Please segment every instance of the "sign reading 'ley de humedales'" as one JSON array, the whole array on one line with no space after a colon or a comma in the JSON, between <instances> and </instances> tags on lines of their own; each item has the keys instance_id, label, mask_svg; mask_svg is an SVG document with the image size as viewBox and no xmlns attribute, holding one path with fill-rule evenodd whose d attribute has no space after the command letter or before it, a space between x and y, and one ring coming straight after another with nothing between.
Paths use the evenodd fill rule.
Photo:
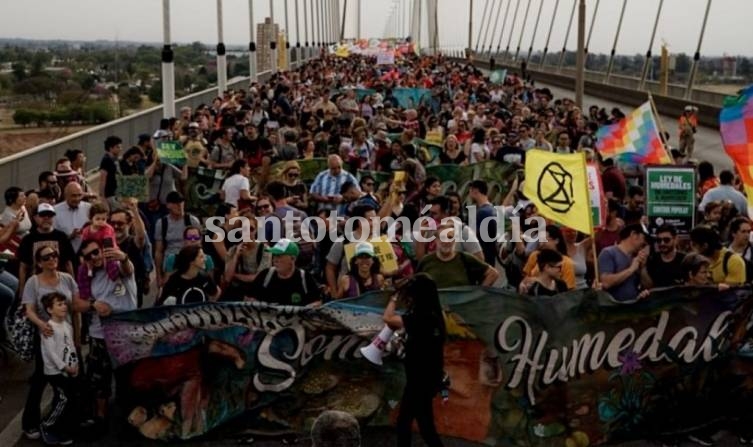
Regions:
<instances>
[{"instance_id":1,"label":"sign reading 'ley de humedales'","mask_svg":"<svg viewBox=\"0 0 753 447\"><path fill-rule=\"evenodd\" d=\"M674 226L681 235L688 234L695 224L695 215L696 197L695 192L696 178L694 169L689 167L651 166L646 169L646 212L649 222L649 230L653 234L660 225L668 224Z\"/></svg>"}]
</instances>

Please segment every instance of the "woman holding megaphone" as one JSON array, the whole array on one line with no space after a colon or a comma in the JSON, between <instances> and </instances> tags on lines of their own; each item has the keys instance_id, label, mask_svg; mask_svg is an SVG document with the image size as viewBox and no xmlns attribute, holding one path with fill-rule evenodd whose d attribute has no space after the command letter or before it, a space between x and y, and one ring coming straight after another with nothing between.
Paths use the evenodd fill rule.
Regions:
<instances>
[{"instance_id":1,"label":"woman holding megaphone","mask_svg":"<svg viewBox=\"0 0 753 447\"><path fill-rule=\"evenodd\" d=\"M444 373L443 364L443 348L446 337L446 328L435 281L427 273L420 273L397 283L397 293L391 297L383 316L383 320L390 329L397 330L404 328L407 336L405 344L405 369L406 383L397 421L397 447L411 446L412 423L415 418L421 434L426 444L430 447L442 446L434 421L432 402L443 386ZM395 312L398 301L405 305L407 312L401 316Z\"/></svg>"}]
</instances>

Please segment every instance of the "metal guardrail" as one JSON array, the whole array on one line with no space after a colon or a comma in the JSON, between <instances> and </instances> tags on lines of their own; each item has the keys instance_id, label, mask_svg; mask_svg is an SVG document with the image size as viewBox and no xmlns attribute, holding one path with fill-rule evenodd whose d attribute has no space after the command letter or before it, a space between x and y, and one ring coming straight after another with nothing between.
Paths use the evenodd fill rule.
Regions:
<instances>
[{"instance_id":1,"label":"metal guardrail","mask_svg":"<svg viewBox=\"0 0 753 447\"><path fill-rule=\"evenodd\" d=\"M23 189L32 189L37 187L38 174L47 170L53 170L57 160L63 157L67 149L80 149L85 153L90 168L97 168L104 151L103 141L109 136L116 135L123 139L125 148L135 144L138 134L151 133L158 129L160 121L163 117L163 107L159 105L123 118L117 119L17 153L0 160L0 193L12 186L17 186ZM217 95L217 87L215 87L180 98L176 100L176 110L187 105L194 109L201 104L210 104ZM237 77L228 81L228 89L248 88L250 77ZM270 71L258 73L258 79L264 81L270 77ZM295 67L299 64L295 59L295 52L291 51L291 67ZM302 61L307 61L318 55L318 51L313 51L311 55Z\"/></svg>"}]
</instances>

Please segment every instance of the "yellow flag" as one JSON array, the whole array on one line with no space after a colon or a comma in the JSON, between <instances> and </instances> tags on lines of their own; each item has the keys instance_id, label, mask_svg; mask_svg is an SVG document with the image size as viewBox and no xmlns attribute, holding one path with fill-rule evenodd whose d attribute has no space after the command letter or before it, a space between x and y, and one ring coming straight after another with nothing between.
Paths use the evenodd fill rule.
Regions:
<instances>
[{"instance_id":1,"label":"yellow flag","mask_svg":"<svg viewBox=\"0 0 753 447\"><path fill-rule=\"evenodd\" d=\"M532 149L526 152L524 195L536 205L540 215L560 224L587 234L593 234L593 227L588 188L588 182L585 153L569 154L558 154L547 151Z\"/></svg>"}]
</instances>

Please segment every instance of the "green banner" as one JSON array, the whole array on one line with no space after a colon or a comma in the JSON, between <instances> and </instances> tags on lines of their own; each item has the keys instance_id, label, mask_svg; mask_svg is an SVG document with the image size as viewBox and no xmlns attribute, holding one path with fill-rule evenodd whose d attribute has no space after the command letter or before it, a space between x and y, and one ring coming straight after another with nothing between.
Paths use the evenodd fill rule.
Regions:
<instances>
[{"instance_id":1,"label":"green banner","mask_svg":"<svg viewBox=\"0 0 753 447\"><path fill-rule=\"evenodd\" d=\"M753 362L738 351L747 338L747 324L753 311L750 288L719 292L716 287L664 289L652 297L629 304L618 303L602 292L578 291L552 297L526 297L501 290L467 287L440 291L448 328L444 367L451 380L448 402L434 401L435 420L440 433L490 445L584 446L686 433L730 415L741 419L751 416ZM374 293L350 300L332 302L318 309L268 306L262 303L220 303L151 308L112 316L104 322L105 341L122 383L117 390L129 422L149 438L169 440L195 438L232 419L243 422L238 429L305 431L325 408L350 412L363 424L388 425L395 423L404 382L403 365L391 354L379 369L363 358L360 351L380 330L388 293Z\"/></svg>"},{"instance_id":2,"label":"green banner","mask_svg":"<svg viewBox=\"0 0 753 447\"><path fill-rule=\"evenodd\" d=\"M649 222L649 230L653 234L658 227L665 224L673 225L681 235L689 234L690 230L695 226L696 204L696 176L694 167L650 166L646 168L646 212Z\"/></svg>"},{"instance_id":3,"label":"green banner","mask_svg":"<svg viewBox=\"0 0 753 447\"><path fill-rule=\"evenodd\" d=\"M471 181L478 179L486 181L489 188L488 196L492 203L499 203L507 193L511 182L516 172L516 166L495 161L485 161L478 163L460 166L456 165L442 165L428 166L426 170L427 176L433 176L439 178L442 183L443 194L452 191L458 192L462 198L467 198Z\"/></svg>"},{"instance_id":4,"label":"green banner","mask_svg":"<svg viewBox=\"0 0 753 447\"><path fill-rule=\"evenodd\" d=\"M166 141L157 143L157 151L161 161L165 163L168 163L181 168L186 162L186 155L180 142L176 141Z\"/></svg>"}]
</instances>

